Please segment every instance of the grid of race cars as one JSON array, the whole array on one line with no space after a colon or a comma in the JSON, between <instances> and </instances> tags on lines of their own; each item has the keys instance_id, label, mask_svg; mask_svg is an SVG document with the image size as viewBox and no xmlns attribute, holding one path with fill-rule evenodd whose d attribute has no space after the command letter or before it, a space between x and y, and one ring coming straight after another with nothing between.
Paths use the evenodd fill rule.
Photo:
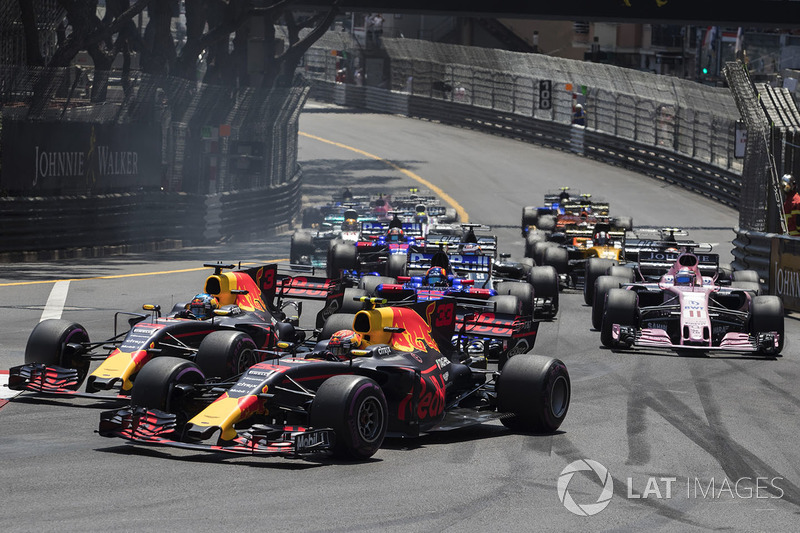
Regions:
<instances>
[{"instance_id":1,"label":"grid of race cars","mask_svg":"<svg viewBox=\"0 0 800 533\"><path fill-rule=\"evenodd\" d=\"M214 263L201 293L163 313L158 305L144 304L141 312L114 314L114 337L96 342L82 325L61 318L42 321L31 332L21 364L10 369L8 388L28 395L88 397L120 402L100 415L99 435L145 446L176 447L216 452L302 457L322 453L361 461L374 455L388 435L408 437L497 420L515 432L555 433L567 415L572 393L568 369L559 359L531 354L539 328L558 318L559 292L581 290L602 344L611 350L662 349L678 353L727 352L779 357L784 343L783 307L780 298L764 294L755 271L731 271L708 244L693 242L680 228L634 229L631 217L611 213L610 203L565 188L545 194L542 205L522 208L521 230L525 239L524 256L514 261L487 226L459 223L455 211L413 188L406 195L361 197L346 189L324 205L308 207L302 213L302 227L291 236L290 264L237 268L232 264ZM313 329L300 328L301 301L319 301Z\"/></svg>"}]
</instances>

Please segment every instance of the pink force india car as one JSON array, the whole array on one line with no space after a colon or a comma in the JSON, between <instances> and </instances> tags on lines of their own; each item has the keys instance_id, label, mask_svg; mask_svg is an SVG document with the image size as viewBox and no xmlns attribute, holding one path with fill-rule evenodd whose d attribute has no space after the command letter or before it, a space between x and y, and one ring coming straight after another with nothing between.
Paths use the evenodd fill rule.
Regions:
<instances>
[{"instance_id":1,"label":"pink force india car","mask_svg":"<svg viewBox=\"0 0 800 533\"><path fill-rule=\"evenodd\" d=\"M673 262L657 282L621 282L618 288L610 288L602 301L603 309L601 331L601 343L608 348L625 348L642 347L673 350L685 353L692 351L715 351L751 353L771 357L779 356L784 344L784 311L782 302L777 296L761 295L756 272L743 270L734 274L733 281L727 286L720 285L717 254L678 253L661 253L660 260Z\"/></svg>"}]
</instances>

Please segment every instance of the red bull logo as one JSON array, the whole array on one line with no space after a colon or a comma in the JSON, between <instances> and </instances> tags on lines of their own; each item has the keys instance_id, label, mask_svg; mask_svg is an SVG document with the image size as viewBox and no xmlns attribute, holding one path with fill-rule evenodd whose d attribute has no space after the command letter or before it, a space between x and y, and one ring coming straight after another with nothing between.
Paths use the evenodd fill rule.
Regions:
<instances>
[{"instance_id":1,"label":"red bull logo","mask_svg":"<svg viewBox=\"0 0 800 533\"><path fill-rule=\"evenodd\" d=\"M266 311L265 307L260 297L261 291L260 287L270 286L274 286L274 268L261 267L257 273L255 281L244 272L237 272L233 273L236 281L236 289L241 290L246 290L247 294L237 294L236 303L242 310L249 311Z\"/></svg>"},{"instance_id":2,"label":"red bull logo","mask_svg":"<svg viewBox=\"0 0 800 533\"><path fill-rule=\"evenodd\" d=\"M422 319L416 312L410 309L400 308L393 308L393 327L405 329L402 333L394 333L392 337L392 346L396 349L401 351L410 352L417 350L427 352L431 350L438 351L438 347L431 335L432 330L429 323L436 306L436 302L431 302L426 309L426 319Z\"/></svg>"},{"instance_id":3,"label":"red bull logo","mask_svg":"<svg viewBox=\"0 0 800 533\"><path fill-rule=\"evenodd\" d=\"M420 392L416 415L417 419L422 420L437 417L443 413L445 405L445 384L444 377L440 374L435 375L420 376ZM406 420L410 405L413 395L409 394L398 406L398 410L397 415L399 420Z\"/></svg>"}]
</instances>

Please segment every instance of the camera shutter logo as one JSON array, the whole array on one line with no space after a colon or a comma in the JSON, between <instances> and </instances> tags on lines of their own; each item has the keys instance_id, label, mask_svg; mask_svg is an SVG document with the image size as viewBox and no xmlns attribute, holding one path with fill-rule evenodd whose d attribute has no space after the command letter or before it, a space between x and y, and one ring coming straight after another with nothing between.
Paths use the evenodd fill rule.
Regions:
<instances>
[{"instance_id":1,"label":"camera shutter logo","mask_svg":"<svg viewBox=\"0 0 800 533\"><path fill-rule=\"evenodd\" d=\"M588 459L581 459L571 463L564 468L561 473L558 480L557 488L559 499L568 511L580 516L591 516L597 514L607 507L613 494L613 480L606 467L596 461ZM579 504L575 502L567 490L570 482L574 474L579 471L593 471L598 477L603 484L602 492L595 503L587 504Z\"/></svg>"}]
</instances>

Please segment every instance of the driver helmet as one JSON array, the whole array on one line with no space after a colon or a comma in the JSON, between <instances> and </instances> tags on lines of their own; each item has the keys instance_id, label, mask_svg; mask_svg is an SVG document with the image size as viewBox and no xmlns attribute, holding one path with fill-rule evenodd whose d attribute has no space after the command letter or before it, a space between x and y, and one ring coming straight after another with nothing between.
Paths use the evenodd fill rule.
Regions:
<instances>
[{"instance_id":1,"label":"driver helmet","mask_svg":"<svg viewBox=\"0 0 800 533\"><path fill-rule=\"evenodd\" d=\"M594 244L597 245L603 246L608 244L609 240L608 234L604 231L601 231L597 233L597 234L593 240L594 240Z\"/></svg>"},{"instance_id":2,"label":"driver helmet","mask_svg":"<svg viewBox=\"0 0 800 533\"><path fill-rule=\"evenodd\" d=\"M795 189L796 183L795 178L790 174L785 174L781 179L781 184L784 194L788 194L791 191Z\"/></svg>"},{"instance_id":3,"label":"driver helmet","mask_svg":"<svg viewBox=\"0 0 800 533\"><path fill-rule=\"evenodd\" d=\"M387 239L385 239L389 242L402 242L404 235L403 229L397 227L393 227L388 230L387 235Z\"/></svg>"},{"instance_id":4,"label":"driver helmet","mask_svg":"<svg viewBox=\"0 0 800 533\"><path fill-rule=\"evenodd\" d=\"M342 227L341 227L343 231L357 231L359 230L359 226L358 222L354 219L347 219L343 222Z\"/></svg>"},{"instance_id":5,"label":"driver helmet","mask_svg":"<svg viewBox=\"0 0 800 533\"><path fill-rule=\"evenodd\" d=\"M219 308L218 300L214 297L207 293L200 293L193 298L189 304L189 310L191 314L198 319L203 320L212 317L214 310Z\"/></svg>"},{"instance_id":6,"label":"driver helmet","mask_svg":"<svg viewBox=\"0 0 800 533\"><path fill-rule=\"evenodd\" d=\"M438 287L445 287L449 286L447 272L441 267L432 267L427 270L425 277L425 283L427 286Z\"/></svg>"},{"instance_id":7,"label":"driver helmet","mask_svg":"<svg viewBox=\"0 0 800 533\"><path fill-rule=\"evenodd\" d=\"M686 286L690 286L694 284L695 275L693 271L687 268L682 268L674 275L674 281L675 285Z\"/></svg>"},{"instance_id":8,"label":"driver helmet","mask_svg":"<svg viewBox=\"0 0 800 533\"><path fill-rule=\"evenodd\" d=\"M330 338L328 343L327 350L335 357L341 360L345 360L349 358L350 350L361 348L362 339L361 335L351 330L346 329L335 332Z\"/></svg>"}]
</instances>

